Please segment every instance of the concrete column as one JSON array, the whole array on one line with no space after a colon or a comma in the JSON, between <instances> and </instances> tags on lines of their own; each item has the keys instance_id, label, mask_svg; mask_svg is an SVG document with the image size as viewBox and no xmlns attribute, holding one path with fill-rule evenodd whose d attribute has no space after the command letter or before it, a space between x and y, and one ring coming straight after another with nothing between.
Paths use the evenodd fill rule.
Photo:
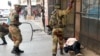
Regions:
<instances>
[{"instance_id":1,"label":"concrete column","mask_svg":"<svg viewBox=\"0 0 100 56\"><path fill-rule=\"evenodd\" d=\"M19 4L21 4L21 0L18 0Z\"/></svg>"},{"instance_id":2,"label":"concrete column","mask_svg":"<svg viewBox=\"0 0 100 56\"><path fill-rule=\"evenodd\" d=\"M42 13L42 20L44 28L45 31L45 8L44 10L45 6L45 0L43 0L43 4Z\"/></svg>"},{"instance_id":3,"label":"concrete column","mask_svg":"<svg viewBox=\"0 0 100 56\"><path fill-rule=\"evenodd\" d=\"M27 0L27 18L25 19L34 19L32 16L32 11L31 4L31 0Z\"/></svg>"},{"instance_id":4,"label":"concrete column","mask_svg":"<svg viewBox=\"0 0 100 56\"><path fill-rule=\"evenodd\" d=\"M32 12L31 14L31 0L27 0L27 8L28 16L31 16Z\"/></svg>"}]
</instances>

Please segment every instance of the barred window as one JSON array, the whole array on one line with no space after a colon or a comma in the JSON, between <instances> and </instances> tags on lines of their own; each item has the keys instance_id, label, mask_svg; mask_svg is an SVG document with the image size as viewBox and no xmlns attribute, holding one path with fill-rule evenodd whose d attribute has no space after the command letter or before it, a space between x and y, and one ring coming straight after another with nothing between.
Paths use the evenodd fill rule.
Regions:
<instances>
[{"instance_id":1,"label":"barred window","mask_svg":"<svg viewBox=\"0 0 100 56\"><path fill-rule=\"evenodd\" d=\"M100 41L100 0L82 0L82 12L81 25L81 32L87 35L92 38Z\"/></svg>"},{"instance_id":2,"label":"barred window","mask_svg":"<svg viewBox=\"0 0 100 56\"><path fill-rule=\"evenodd\" d=\"M93 19L95 19L100 18L100 8L99 3L100 1L98 0L82 0L82 12L85 13L81 16L86 17Z\"/></svg>"}]
</instances>

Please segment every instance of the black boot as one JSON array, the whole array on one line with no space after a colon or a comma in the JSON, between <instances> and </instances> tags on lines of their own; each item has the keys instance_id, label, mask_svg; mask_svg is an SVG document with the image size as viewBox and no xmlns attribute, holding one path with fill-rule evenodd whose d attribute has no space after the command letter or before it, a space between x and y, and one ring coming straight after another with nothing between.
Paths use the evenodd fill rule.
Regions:
<instances>
[{"instance_id":1,"label":"black boot","mask_svg":"<svg viewBox=\"0 0 100 56\"><path fill-rule=\"evenodd\" d=\"M20 50L18 46L17 49L19 53L24 53L24 51Z\"/></svg>"},{"instance_id":2,"label":"black boot","mask_svg":"<svg viewBox=\"0 0 100 56\"><path fill-rule=\"evenodd\" d=\"M5 39L5 37L1 37L1 38L3 42L4 43L0 44L1 45L7 45L7 43Z\"/></svg>"},{"instance_id":3,"label":"black boot","mask_svg":"<svg viewBox=\"0 0 100 56\"><path fill-rule=\"evenodd\" d=\"M54 56L56 56L56 54L51 55Z\"/></svg>"},{"instance_id":4,"label":"black boot","mask_svg":"<svg viewBox=\"0 0 100 56\"><path fill-rule=\"evenodd\" d=\"M63 52L63 48L60 48L60 54L63 55L64 53Z\"/></svg>"},{"instance_id":5,"label":"black boot","mask_svg":"<svg viewBox=\"0 0 100 56\"><path fill-rule=\"evenodd\" d=\"M11 53L18 54L19 54L18 49L17 48L19 47L14 46L11 52Z\"/></svg>"}]
</instances>

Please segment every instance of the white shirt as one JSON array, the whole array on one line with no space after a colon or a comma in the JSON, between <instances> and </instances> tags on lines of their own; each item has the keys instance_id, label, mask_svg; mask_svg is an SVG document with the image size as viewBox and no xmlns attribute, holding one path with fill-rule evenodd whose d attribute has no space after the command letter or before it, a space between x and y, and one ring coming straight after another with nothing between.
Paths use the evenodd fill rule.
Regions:
<instances>
[{"instance_id":1,"label":"white shirt","mask_svg":"<svg viewBox=\"0 0 100 56\"><path fill-rule=\"evenodd\" d=\"M64 45L64 47L73 45L76 41L79 41L75 38L68 38L68 39Z\"/></svg>"}]
</instances>

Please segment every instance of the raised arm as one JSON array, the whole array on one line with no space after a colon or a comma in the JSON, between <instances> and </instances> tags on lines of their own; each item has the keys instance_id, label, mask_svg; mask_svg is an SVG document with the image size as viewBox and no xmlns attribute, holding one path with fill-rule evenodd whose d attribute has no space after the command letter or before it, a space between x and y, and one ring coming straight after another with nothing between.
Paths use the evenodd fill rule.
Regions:
<instances>
[{"instance_id":1,"label":"raised arm","mask_svg":"<svg viewBox=\"0 0 100 56\"><path fill-rule=\"evenodd\" d=\"M68 2L68 6L66 10L62 10L61 13L62 11L62 15L66 15L71 12L71 11L73 7L74 0L70 0L70 2Z\"/></svg>"}]
</instances>

